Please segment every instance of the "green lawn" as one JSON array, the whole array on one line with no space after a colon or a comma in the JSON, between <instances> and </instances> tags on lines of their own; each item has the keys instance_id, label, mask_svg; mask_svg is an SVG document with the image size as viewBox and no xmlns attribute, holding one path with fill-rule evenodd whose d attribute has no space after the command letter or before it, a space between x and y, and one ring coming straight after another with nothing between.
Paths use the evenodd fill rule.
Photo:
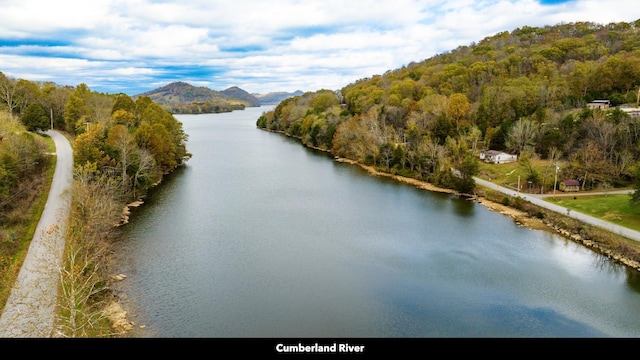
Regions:
<instances>
[{"instance_id":1,"label":"green lawn","mask_svg":"<svg viewBox=\"0 0 640 360\"><path fill-rule=\"evenodd\" d=\"M507 186L516 187L519 181L522 192L528 192L530 188L532 192L537 193L543 191L546 193L552 192L553 188L555 176L555 167L550 167L548 161L544 160L534 160L533 164L539 175L539 184L533 184L531 188L526 179L527 175L526 171L517 162L502 164L489 164L479 161L479 172L478 177L495 183L502 186ZM540 186L544 181L544 187L542 190ZM562 179L561 173L557 178Z\"/></svg>"},{"instance_id":2,"label":"green lawn","mask_svg":"<svg viewBox=\"0 0 640 360\"><path fill-rule=\"evenodd\" d=\"M630 195L620 194L610 194L608 195L580 196L575 197L567 196L547 197L545 200L597 218L599 218L631 229L640 231L640 206L635 206L630 203Z\"/></svg>"}]
</instances>

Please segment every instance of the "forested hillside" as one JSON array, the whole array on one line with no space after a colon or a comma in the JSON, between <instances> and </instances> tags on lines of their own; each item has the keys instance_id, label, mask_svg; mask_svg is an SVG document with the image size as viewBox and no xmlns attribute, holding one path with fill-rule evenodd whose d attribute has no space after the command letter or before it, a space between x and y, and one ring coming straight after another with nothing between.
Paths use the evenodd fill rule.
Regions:
<instances>
[{"instance_id":1,"label":"forested hillside","mask_svg":"<svg viewBox=\"0 0 640 360\"><path fill-rule=\"evenodd\" d=\"M464 192L472 191L474 187L472 176L478 172L478 155L481 150L501 150L519 155L521 166L528 169L526 180L541 185L553 181L528 164L537 158L563 163L563 177L579 179L585 188L626 185L638 178L640 119L622 110L622 106L637 107L640 94L640 20L630 23L613 23L605 25L583 22L541 27L524 27L490 36L472 44L368 78L358 80L336 91L320 90L284 100L272 111L264 114L257 122L257 126L299 137L304 144L328 150L339 156ZM607 109L592 109L586 104L595 99L608 99L612 106Z\"/></svg>"},{"instance_id":2,"label":"forested hillside","mask_svg":"<svg viewBox=\"0 0 640 360\"><path fill-rule=\"evenodd\" d=\"M186 147L187 136L182 129L182 125L168 112L148 97L142 96L135 99L125 94L105 94L92 91L85 83L75 87L61 86L50 83L38 83L23 79L10 79L0 72L0 108L6 115L1 127L9 130L11 122L18 122L28 130L44 130L52 128L65 132L73 139L75 163L77 167L91 168L90 172L120 179L123 199L132 199L143 193L164 174L182 164L189 156ZM20 173L8 172L0 173L0 183L6 178L21 177ZM7 144L3 140L12 139L10 131L5 131L0 144Z\"/></svg>"},{"instance_id":3,"label":"forested hillside","mask_svg":"<svg viewBox=\"0 0 640 360\"><path fill-rule=\"evenodd\" d=\"M0 71L0 309L4 306L21 266L46 198L46 191L55 158L47 155L55 148L47 148L45 136L34 131L53 128L64 133L72 142L75 167L71 209L67 233L64 265L61 274L63 292L59 300L59 324L66 337L90 337L108 333L102 309L112 300L108 269L110 246L117 237L117 225L122 222L123 209L127 203L139 199L166 174L174 170L190 158L186 148L187 136L180 123L168 112L148 97L132 98L124 94L105 94L92 91L84 84L73 87L8 78Z\"/></svg>"},{"instance_id":4,"label":"forested hillside","mask_svg":"<svg viewBox=\"0 0 640 360\"><path fill-rule=\"evenodd\" d=\"M197 87L184 82L174 82L161 87L132 97L135 99L142 97L148 97L168 111L173 114L193 114L212 113L229 112L235 110L242 110L246 107L259 106L258 100L246 92L236 87L229 88L221 92L212 90L205 87Z\"/></svg>"}]
</instances>

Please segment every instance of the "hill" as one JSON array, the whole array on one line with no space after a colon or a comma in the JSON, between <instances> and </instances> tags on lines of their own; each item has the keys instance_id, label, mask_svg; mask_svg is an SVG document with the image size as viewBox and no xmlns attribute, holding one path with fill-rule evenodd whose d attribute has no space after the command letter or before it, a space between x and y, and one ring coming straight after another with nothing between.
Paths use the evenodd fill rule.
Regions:
<instances>
[{"instance_id":1,"label":"hill","mask_svg":"<svg viewBox=\"0 0 640 360\"><path fill-rule=\"evenodd\" d=\"M304 94L300 89L292 93L288 92L272 92L264 94L253 94L253 96L259 100L260 104L265 105L275 105L286 99L291 97L303 95Z\"/></svg>"},{"instance_id":2,"label":"hill","mask_svg":"<svg viewBox=\"0 0 640 360\"><path fill-rule=\"evenodd\" d=\"M221 92L204 87L197 87L185 82L174 82L159 88L133 96L133 98L144 96L149 97L153 101L160 105L171 113L184 114L211 113L227 112L261 105L259 101L245 91L236 87L233 87Z\"/></svg>"},{"instance_id":3,"label":"hill","mask_svg":"<svg viewBox=\"0 0 640 360\"><path fill-rule=\"evenodd\" d=\"M230 98L242 100L248 103L250 107L258 107L262 104L258 99L244 90L238 87L234 86L222 91L222 93Z\"/></svg>"},{"instance_id":4,"label":"hill","mask_svg":"<svg viewBox=\"0 0 640 360\"><path fill-rule=\"evenodd\" d=\"M551 189L554 185L554 164L561 164L559 178L579 180L582 189L630 186L640 177L640 130L640 116L635 116L640 98L640 20L630 23L613 23L604 25L588 22L564 23L552 26L536 27L525 26L492 35L471 44L370 77L357 80L336 92L322 90L283 100L276 108L258 119L257 126L300 138L307 145L331 151L334 155L377 167L387 172L398 173L462 192L473 192L472 176L477 174L478 153L482 150L499 150L518 155L518 176L532 188ZM589 102L606 98L606 108L594 108ZM531 166L538 158L547 165L542 170ZM451 172L452 167L461 171L454 176Z\"/></svg>"}]
</instances>

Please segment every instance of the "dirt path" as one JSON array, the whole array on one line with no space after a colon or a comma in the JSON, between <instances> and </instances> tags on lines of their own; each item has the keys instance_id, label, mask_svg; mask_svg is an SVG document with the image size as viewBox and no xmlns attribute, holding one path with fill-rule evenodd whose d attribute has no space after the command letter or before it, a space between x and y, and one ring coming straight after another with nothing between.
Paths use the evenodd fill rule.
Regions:
<instances>
[{"instance_id":1,"label":"dirt path","mask_svg":"<svg viewBox=\"0 0 640 360\"><path fill-rule=\"evenodd\" d=\"M0 337L25 338L47 338L52 337L59 279L59 273L65 242L64 234L67 226L73 176L73 154L71 145L65 136L55 131L45 132L55 141L57 160L53 179L46 204L37 227L27 255L0 319Z\"/></svg>"}]
</instances>

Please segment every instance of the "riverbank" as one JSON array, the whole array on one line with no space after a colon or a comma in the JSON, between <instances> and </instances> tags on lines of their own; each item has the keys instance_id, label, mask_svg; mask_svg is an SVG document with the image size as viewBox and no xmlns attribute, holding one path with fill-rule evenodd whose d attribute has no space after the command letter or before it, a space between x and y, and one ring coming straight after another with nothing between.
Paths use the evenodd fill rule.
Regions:
<instances>
[{"instance_id":1,"label":"riverbank","mask_svg":"<svg viewBox=\"0 0 640 360\"><path fill-rule=\"evenodd\" d=\"M379 171L375 168L350 159L334 156L335 161L358 166L365 170L372 176L383 176L412 185L424 190L443 193L454 194L466 197L470 200L475 201L493 211L498 212L510 217L518 224L528 228L547 231L560 235L567 239L583 245L592 250L632 269L640 272L640 243L577 221L564 215L547 210L525 201L512 201L508 204L502 203L505 195L482 189L478 189L475 194L461 194L451 189L439 187L427 182L391 173ZM258 129L280 134L300 140L300 138L281 131L260 128ZM331 151L301 143L306 147L331 154Z\"/></svg>"},{"instance_id":2,"label":"riverbank","mask_svg":"<svg viewBox=\"0 0 640 360\"><path fill-rule=\"evenodd\" d=\"M493 211L495 211L511 217L518 223L533 229L548 230L548 228L541 219L530 216L528 213L479 196L473 196L468 199L475 201ZM421 189L435 192L468 196L457 192L451 189L439 187L427 182L421 181L416 179L379 171L373 167L361 164L356 161L344 158L336 157L336 161L359 166L364 169L370 174L374 176L382 176L391 178L414 186Z\"/></svg>"},{"instance_id":3,"label":"riverbank","mask_svg":"<svg viewBox=\"0 0 640 360\"><path fill-rule=\"evenodd\" d=\"M621 246L617 243L612 243L606 235L596 235L603 232L596 229L590 229L584 231L587 226L570 224L569 220L574 220L559 214L553 214L527 202L528 211L523 210L492 200L486 191L481 191L473 196L458 193L452 189L442 188L426 182L411 178L379 171L373 167L361 164L353 160L337 157L334 160L359 166L374 176L384 176L430 191L466 196L489 209L510 217L518 224L527 228L552 232L585 246L596 252L633 269L640 271L640 244L636 245L630 240ZM516 206L523 207L522 202ZM592 236L585 236L585 232ZM615 237L615 234L610 234Z\"/></svg>"}]
</instances>

